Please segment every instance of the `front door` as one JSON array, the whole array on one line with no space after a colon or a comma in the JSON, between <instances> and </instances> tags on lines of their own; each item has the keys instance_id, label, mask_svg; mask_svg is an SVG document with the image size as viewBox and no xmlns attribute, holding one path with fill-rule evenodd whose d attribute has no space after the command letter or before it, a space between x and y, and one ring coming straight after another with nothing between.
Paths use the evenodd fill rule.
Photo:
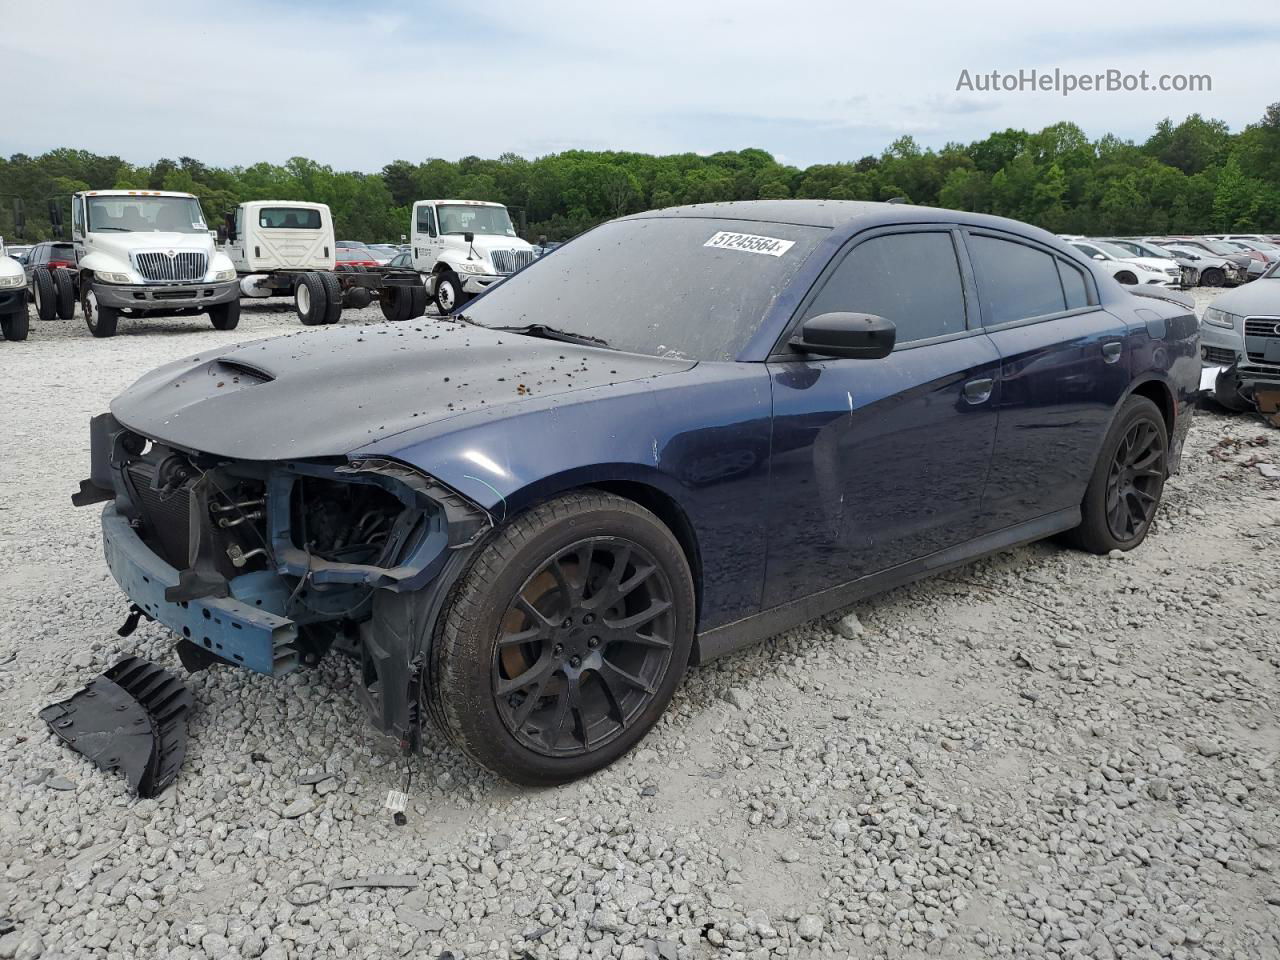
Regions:
<instances>
[{"instance_id":1,"label":"front door","mask_svg":"<svg viewBox=\"0 0 1280 960\"><path fill-rule=\"evenodd\" d=\"M763 606L767 608L909 562L971 539L978 529L981 499L996 434L994 402L999 390L999 354L980 328L972 287L957 254L958 233L943 224L920 228L896 228L860 237L825 276L801 313L805 317L832 312L872 313L895 322L898 345L889 357L879 360L776 358L770 362L774 416L768 569Z\"/></svg>"},{"instance_id":2,"label":"front door","mask_svg":"<svg viewBox=\"0 0 1280 960\"><path fill-rule=\"evenodd\" d=\"M417 271L426 274L432 271L439 259L443 243L438 227L435 206L428 203L415 206L411 242L414 267Z\"/></svg>"}]
</instances>

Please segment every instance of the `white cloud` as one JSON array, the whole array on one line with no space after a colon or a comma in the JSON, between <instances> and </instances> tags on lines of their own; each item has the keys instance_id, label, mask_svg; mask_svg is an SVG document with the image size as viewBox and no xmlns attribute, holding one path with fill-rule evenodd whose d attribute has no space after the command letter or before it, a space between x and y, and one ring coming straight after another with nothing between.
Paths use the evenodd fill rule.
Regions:
<instances>
[{"instance_id":1,"label":"white cloud","mask_svg":"<svg viewBox=\"0 0 1280 960\"><path fill-rule=\"evenodd\" d=\"M577 146L663 152L761 147L803 164L858 158L909 132L927 146L976 138L1011 125L1036 129L1058 120L1074 120L1090 133L1145 137L1159 118L1201 111L1238 127L1259 118L1266 103L1278 33L1253 26L1243 31L1138 27L1109 2L1083 0L1071 7L1072 23L1092 25L1093 36L1062 31L1062 9L1028 4L988 7L902 0L877 11L845 2L696 4L683 0L648 0L642 6L547 0L458 6L442 11L404 1L364 9L357 4L230 0L188 11L152 0L116 0L95 4L25 4L8 14L0 49L11 91L47 75L57 77L58 98L31 98L0 131L0 153L37 153L56 146L80 147L141 162L187 154L218 165L302 155L339 167L372 170L395 158L494 156L508 150L530 155ZM1022 68L1212 73L1215 91L1208 94L956 94L959 72ZM1164 24L1199 24L1203 3L1167 0L1158 14Z\"/></svg>"}]
</instances>

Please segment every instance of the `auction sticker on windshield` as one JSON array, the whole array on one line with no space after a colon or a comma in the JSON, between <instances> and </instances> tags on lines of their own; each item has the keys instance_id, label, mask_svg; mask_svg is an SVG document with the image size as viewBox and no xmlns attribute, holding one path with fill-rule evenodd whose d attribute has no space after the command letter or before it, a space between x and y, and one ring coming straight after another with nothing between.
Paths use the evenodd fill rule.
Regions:
<instances>
[{"instance_id":1,"label":"auction sticker on windshield","mask_svg":"<svg viewBox=\"0 0 1280 960\"><path fill-rule=\"evenodd\" d=\"M793 241L764 236L722 231L717 233L704 243L705 247L728 249L780 257L794 245Z\"/></svg>"}]
</instances>

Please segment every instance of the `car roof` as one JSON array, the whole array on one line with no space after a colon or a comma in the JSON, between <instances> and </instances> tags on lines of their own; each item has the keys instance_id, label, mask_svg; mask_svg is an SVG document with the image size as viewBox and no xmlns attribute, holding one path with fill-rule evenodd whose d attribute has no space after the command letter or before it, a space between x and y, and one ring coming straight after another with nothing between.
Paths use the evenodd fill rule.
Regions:
<instances>
[{"instance_id":1,"label":"car roof","mask_svg":"<svg viewBox=\"0 0 1280 960\"><path fill-rule=\"evenodd\" d=\"M946 222L1013 232L1045 241L1061 242L1055 235L1025 223L996 216L909 204L865 201L834 200L779 199L772 200L738 201L685 205L640 213L623 218L627 220L651 218L683 217L768 222L827 228L854 227L861 229L877 225Z\"/></svg>"}]
</instances>

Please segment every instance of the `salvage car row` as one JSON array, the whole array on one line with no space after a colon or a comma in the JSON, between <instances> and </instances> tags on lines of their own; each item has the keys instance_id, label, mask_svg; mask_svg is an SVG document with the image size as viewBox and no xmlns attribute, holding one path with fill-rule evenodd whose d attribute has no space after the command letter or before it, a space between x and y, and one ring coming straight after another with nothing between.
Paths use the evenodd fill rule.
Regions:
<instances>
[{"instance_id":1,"label":"salvage car row","mask_svg":"<svg viewBox=\"0 0 1280 960\"><path fill-rule=\"evenodd\" d=\"M1125 284L1152 284L1181 288L1236 286L1259 278L1280 259L1280 235L1239 234L1222 236L1085 237L1076 235L1062 235L1063 239L1097 262L1119 282Z\"/></svg>"}]
</instances>

